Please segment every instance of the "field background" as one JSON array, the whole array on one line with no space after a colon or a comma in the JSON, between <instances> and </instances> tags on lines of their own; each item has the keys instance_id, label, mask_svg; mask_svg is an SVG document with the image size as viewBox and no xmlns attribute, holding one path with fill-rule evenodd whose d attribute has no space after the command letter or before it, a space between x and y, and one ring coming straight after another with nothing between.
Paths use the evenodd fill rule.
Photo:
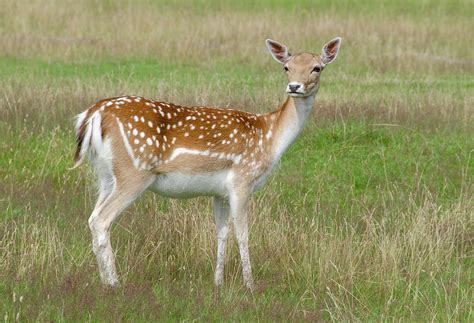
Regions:
<instances>
[{"instance_id":1,"label":"field background","mask_svg":"<svg viewBox=\"0 0 474 323\"><path fill-rule=\"evenodd\" d=\"M62 1L58 0L26 1L0 0L0 319L49 321L244 320L342 320L473 321L473 278L474 80L473 21L474 7L471 1L287 1L153 1ZM343 38L341 51L336 61L324 71L313 115L301 137L287 153L266 186L254 196L251 206L250 252L257 288L253 294L242 288L238 251L234 238L229 240L224 289L217 293L212 285L216 246L209 198L182 201L165 199L148 193L124 212L111 234L122 286L113 292L100 286L87 220L95 201L94 177L88 166L70 172L74 147L73 116L103 97L131 94L184 104L232 107L254 112L270 112L284 101L285 74L263 47L266 37L286 43L291 49L318 52L324 43L337 35Z\"/></svg>"}]
</instances>

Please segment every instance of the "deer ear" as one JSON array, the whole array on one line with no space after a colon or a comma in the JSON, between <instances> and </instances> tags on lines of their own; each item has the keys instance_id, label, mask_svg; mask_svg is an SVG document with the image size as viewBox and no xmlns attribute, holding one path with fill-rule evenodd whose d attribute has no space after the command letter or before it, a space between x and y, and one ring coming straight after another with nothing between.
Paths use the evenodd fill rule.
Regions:
<instances>
[{"instance_id":1,"label":"deer ear","mask_svg":"<svg viewBox=\"0 0 474 323\"><path fill-rule=\"evenodd\" d=\"M283 64L286 63L291 56L287 47L284 45L273 40L267 38L266 43L267 49L268 49L274 59L278 62Z\"/></svg>"},{"instance_id":2,"label":"deer ear","mask_svg":"<svg viewBox=\"0 0 474 323\"><path fill-rule=\"evenodd\" d=\"M324 64L328 64L335 60L337 56L340 46L342 40L340 37L336 37L324 45L323 49L322 50L321 59Z\"/></svg>"}]
</instances>

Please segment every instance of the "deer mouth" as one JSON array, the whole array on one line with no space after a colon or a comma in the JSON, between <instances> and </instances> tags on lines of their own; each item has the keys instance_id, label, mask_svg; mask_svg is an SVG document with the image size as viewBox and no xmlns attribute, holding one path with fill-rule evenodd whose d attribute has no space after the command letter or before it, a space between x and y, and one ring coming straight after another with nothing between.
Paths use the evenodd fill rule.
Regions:
<instances>
[{"instance_id":1,"label":"deer mouth","mask_svg":"<svg viewBox=\"0 0 474 323\"><path fill-rule=\"evenodd\" d=\"M294 97L301 97L305 95L305 93L304 92L294 91L287 91L288 95Z\"/></svg>"}]
</instances>

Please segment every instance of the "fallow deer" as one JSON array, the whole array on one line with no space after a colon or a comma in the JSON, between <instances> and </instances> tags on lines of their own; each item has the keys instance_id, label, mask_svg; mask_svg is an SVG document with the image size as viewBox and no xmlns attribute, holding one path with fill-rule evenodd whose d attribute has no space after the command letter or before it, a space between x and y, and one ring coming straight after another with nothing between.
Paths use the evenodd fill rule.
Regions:
<instances>
[{"instance_id":1,"label":"fallow deer","mask_svg":"<svg viewBox=\"0 0 474 323\"><path fill-rule=\"evenodd\" d=\"M247 206L251 193L262 184L282 155L298 136L311 111L320 83L320 75L324 68L336 58L342 39L338 37L325 44L321 54L301 53L292 55L286 46L270 39L266 40L266 45L275 60L283 65L289 81L286 88L288 98L278 110L265 114L255 114L236 110L204 107L187 107L134 96L126 96L100 100L76 118L77 148L75 155L75 169L88 155L98 176L99 194L95 207L88 221L93 239L93 250L97 258L101 281L110 286L118 285L118 281L110 238L111 225L121 212L147 189L171 198L186 198L198 196L213 196L213 208L217 237L217 260L214 279L217 286L222 285L229 216L231 216L240 253L245 287L252 289L253 283L248 247L248 231Z\"/></svg>"}]
</instances>

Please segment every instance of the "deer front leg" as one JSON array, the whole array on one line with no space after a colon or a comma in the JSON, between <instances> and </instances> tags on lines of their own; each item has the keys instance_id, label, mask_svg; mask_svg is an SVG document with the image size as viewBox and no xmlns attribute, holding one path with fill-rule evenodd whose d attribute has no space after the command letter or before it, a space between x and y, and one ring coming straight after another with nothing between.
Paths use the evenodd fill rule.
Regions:
<instances>
[{"instance_id":1,"label":"deer front leg","mask_svg":"<svg viewBox=\"0 0 474 323\"><path fill-rule=\"evenodd\" d=\"M235 192L230 195L230 209L234 227L235 235L238 243L242 266L244 284L249 289L253 289L253 282L248 245L248 229L247 208L250 195L247 191L238 191L240 192Z\"/></svg>"},{"instance_id":2,"label":"deer front leg","mask_svg":"<svg viewBox=\"0 0 474 323\"><path fill-rule=\"evenodd\" d=\"M216 228L216 232L218 244L217 253L217 260L215 272L215 283L217 287L222 286L223 282L224 264L225 260L226 246L229 229L228 227L229 211L229 204L228 200L220 197L214 197L214 201L213 208Z\"/></svg>"}]
</instances>

